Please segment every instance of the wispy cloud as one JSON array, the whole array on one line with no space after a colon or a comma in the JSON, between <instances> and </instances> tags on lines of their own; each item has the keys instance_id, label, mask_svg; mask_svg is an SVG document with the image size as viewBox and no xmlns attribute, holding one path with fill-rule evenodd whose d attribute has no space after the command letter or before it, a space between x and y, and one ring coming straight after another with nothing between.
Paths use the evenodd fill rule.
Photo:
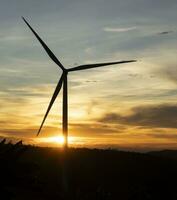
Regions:
<instances>
[{"instance_id":1,"label":"wispy cloud","mask_svg":"<svg viewBox=\"0 0 177 200\"><path fill-rule=\"evenodd\" d=\"M163 66L156 71L156 73L158 73L161 77L171 81L176 84L177 82L177 64L175 61L174 63L170 63L166 65L168 66Z\"/></svg>"},{"instance_id":2,"label":"wispy cloud","mask_svg":"<svg viewBox=\"0 0 177 200\"><path fill-rule=\"evenodd\" d=\"M109 124L110 123L116 124L116 123L143 127L154 128L158 127L161 128L177 128L177 105L175 104L164 104L160 105L142 106L132 108L131 110L131 114L125 116L117 114L118 113L108 113L99 120L100 122Z\"/></svg>"},{"instance_id":3,"label":"wispy cloud","mask_svg":"<svg viewBox=\"0 0 177 200\"><path fill-rule=\"evenodd\" d=\"M158 33L158 35L165 35L170 33L174 33L173 32L172 30L168 31L163 31Z\"/></svg>"},{"instance_id":4,"label":"wispy cloud","mask_svg":"<svg viewBox=\"0 0 177 200\"><path fill-rule=\"evenodd\" d=\"M134 27L130 27L120 28L114 28L116 27L113 28L109 27L105 27L103 30L106 32L126 32L131 31L137 29L137 28L135 25Z\"/></svg>"},{"instance_id":5,"label":"wispy cloud","mask_svg":"<svg viewBox=\"0 0 177 200\"><path fill-rule=\"evenodd\" d=\"M0 41L7 41L5 42L9 41L8 42L16 41L14 42L19 41L17 42L26 40L30 37L26 37L19 35L21 36L13 35L0 35Z\"/></svg>"}]
</instances>

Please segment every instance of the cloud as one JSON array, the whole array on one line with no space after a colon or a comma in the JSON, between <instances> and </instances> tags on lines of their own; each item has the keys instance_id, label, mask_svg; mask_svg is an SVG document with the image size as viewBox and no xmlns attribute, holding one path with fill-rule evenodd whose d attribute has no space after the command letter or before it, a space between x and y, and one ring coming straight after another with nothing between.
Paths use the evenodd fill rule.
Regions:
<instances>
[{"instance_id":1,"label":"cloud","mask_svg":"<svg viewBox=\"0 0 177 200\"><path fill-rule=\"evenodd\" d=\"M122 124L133 126L138 126L148 128L177 128L177 104L173 105L169 104L161 104L163 105L143 106L135 107L131 109L131 114L123 116L116 113L108 113L98 120L103 123Z\"/></svg>"},{"instance_id":2,"label":"cloud","mask_svg":"<svg viewBox=\"0 0 177 200\"><path fill-rule=\"evenodd\" d=\"M163 32L159 32L158 35L164 35L174 32L172 31L161 31Z\"/></svg>"},{"instance_id":3,"label":"cloud","mask_svg":"<svg viewBox=\"0 0 177 200\"><path fill-rule=\"evenodd\" d=\"M126 32L134 30L138 29L136 28L138 27L134 27L120 28L115 28L105 27L103 30L106 32Z\"/></svg>"},{"instance_id":4,"label":"cloud","mask_svg":"<svg viewBox=\"0 0 177 200\"><path fill-rule=\"evenodd\" d=\"M164 139L170 139L177 140L177 134L175 133L149 133L148 136L151 136L152 138L156 138L159 139L157 138Z\"/></svg>"},{"instance_id":5,"label":"cloud","mask_svg":"<svg viewBox=\"0 0 177 200\"><path fill-rule=\"evenodd\" d=\"M31 137L36 137L37 132L39 128L38 126L29 126L25 127L17 128L12 127L2 128L0 130L0 135L3 135L5 137L24 138L26 138L27 139ZM53 136L57 135L59 129L57 127L51 126L45 126L42 131L41 134L42 135L47 136L45 135L49 136Z\"/></svg>"},{"instance_id":6,"label":"cloud","mask_svg":"<svg viewBox=\"0 0 177 200\"><path fill-rule=\"evenodd\" d=\"M115 127L108 125L97 123L78 123L80 124L74 123L70 123L70 128L72 133L76 132L76 135L79 135L84 136L82 135L89 136L96 136L96 135L98 136L107 134L111 134L115 133L116 134L120 132L121 131L116 128L118 127Z\"/></svg>"},{"instance_id":7,"label":"cloud","mask_svg":"<svg viewBox=\"0 0 177 200\"><path fill-rule=\"evenodd\" d=\"M157 73L159 73L161 77L169 80L175 83L177 83L177 63L172 63L170 64L169 64L165 67L161 67L158 71L157 69Z\"/></svg>"}]
</instances>

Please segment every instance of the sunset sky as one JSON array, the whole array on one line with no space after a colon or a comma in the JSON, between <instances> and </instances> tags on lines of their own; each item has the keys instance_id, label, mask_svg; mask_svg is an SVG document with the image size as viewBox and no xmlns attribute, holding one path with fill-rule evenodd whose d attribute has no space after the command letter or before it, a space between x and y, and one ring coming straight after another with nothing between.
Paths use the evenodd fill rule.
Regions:
<instances>
[{"instance_id":1,"label":"sunset sky","mask_svg":"<svg viewBox=\"0 0 177 200\"><path fill-rule=\"evenodd\" d=\"M21 18L21 15L25 17L66 68L88 63L106 62L133 59L138 59L136 63L109 66L101 68L75 72L69 75L69 124L70 146L107 147L124 149L141 150L172 148L177 148L177 25L177 0L171 0L84 0L5 0L0 0L0 134L0 138L6 137L13 141L21 139L27 143L44 146L60 146L60 141L54 138L61 135L62 97L60 93L47 119L40 136L35 137L61 73L60 68L51 61L39 43Z\"/></svg>"}]
</instances>

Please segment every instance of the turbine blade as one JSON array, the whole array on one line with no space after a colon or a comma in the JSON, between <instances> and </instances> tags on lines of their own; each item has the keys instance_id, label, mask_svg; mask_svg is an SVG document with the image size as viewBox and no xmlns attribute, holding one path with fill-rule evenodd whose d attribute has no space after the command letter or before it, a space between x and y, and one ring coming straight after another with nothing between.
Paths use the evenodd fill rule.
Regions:
<instances>
[{"instance_id":1,"label":"turbine blade","mask_svg":"<svg viewBox=\"0 0 177 200\"><path fill-rule=\"evenodd\" d=\"M88 69L100 67L110 65L121 64L125 63L136 62L136 60L129 60L125 61L121 61L115 62L104 63L90 64L82 65L68 69L68 71L75 71Z\"/></svg>"},{"instance_id":2,"label":"turbine blade","mask_svg":"<svg viewBox=\"0 0 177 200\"><path fill-rule=\"evenodd\" d=\"M65 70L65 68L64 67L53 53L44 42L34 30L26 20L23 16L22 18L27 25L36 37L43 47L50 58L63 70Z\"/></svg>"},{"instance_id":3,"label":"turbine blade","mask_svg":"<svg viewBox=\"0 0 177 200\"><path fill-rule=\"evenodd\" d=\"M40 127L38 132L37 135L38 136L41 130L46 119L51 108L53 104L61 89L64 75L62 73L62 75L57 85L52 97L48 107L45 115Z\"/></svg>"}]
</instances>

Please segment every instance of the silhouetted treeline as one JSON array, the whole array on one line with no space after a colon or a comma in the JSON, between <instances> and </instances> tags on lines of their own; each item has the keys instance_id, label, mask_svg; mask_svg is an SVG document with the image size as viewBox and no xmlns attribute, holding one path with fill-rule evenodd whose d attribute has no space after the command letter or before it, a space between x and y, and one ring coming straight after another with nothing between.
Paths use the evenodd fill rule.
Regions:
<instances>
[{"instance_id":1,"label":"silhouetted treeline","mask_svg":"<svg viewBox=\"0 0 177 200\"><path fill-rule=\"evenodd\" d=\"M125 152L113 150L84 149L70 149L66 152L56 148L44 148L28 146L23 145L21 141L14 145L12 144L6 144L5 140L0 143L0 170L1 174L0 179L0 199L4 200L8 199L17 200L50 200L54 199L92 200L96 199L101 200L107 200L112 199L119 200L155 200L160 199L177 200L177 159L169 158L172 156L163 156L159 153L151 152L147 154L129 152ZM174 152L177 156L177 151L171 151L172 155Z\"/></svg>"}]
</instances>

